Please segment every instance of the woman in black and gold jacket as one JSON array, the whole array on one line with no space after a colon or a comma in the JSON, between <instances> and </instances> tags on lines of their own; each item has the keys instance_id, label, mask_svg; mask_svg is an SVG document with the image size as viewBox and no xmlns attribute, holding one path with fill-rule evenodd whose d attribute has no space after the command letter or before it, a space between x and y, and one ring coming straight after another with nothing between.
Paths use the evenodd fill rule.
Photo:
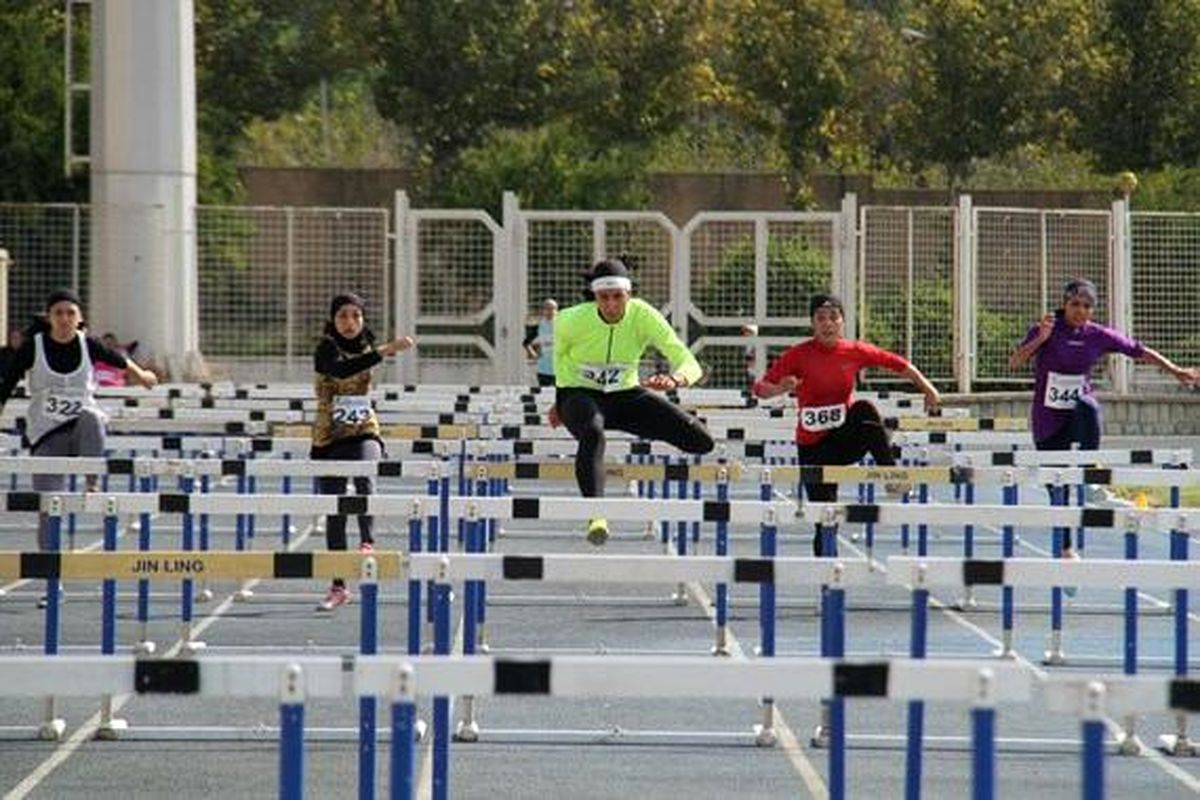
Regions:
<instances>
[{"instance_id":1,"label":"woman in black and gold jacket","mask_svg":"<svg viewBox=\"0 0 1200 800\"><path fill-rule=\"evenodd\" d=\"M403 336L377 346L374 335L364 322L364 300L352 292L333 297L323 336L316 349L314 358L317 417L313 427L311 457L316 460L379 460L384 456L379 423L370 400L371 372L382 360L414 346L413 337ZM345 515L329 515L326 522L326 535L328 550L347 550ZM318 610L330 611L349 602L352 597L341 578L335 578ZM320 494L345 494L348 479L343 476L323 476L317 481ZM373 549L373 519L367 515L359 515L360 551L369 552ZM373 480L367 476L354 477L357 494L366 495L373 493Z\"/></svg>"}]
</instances>

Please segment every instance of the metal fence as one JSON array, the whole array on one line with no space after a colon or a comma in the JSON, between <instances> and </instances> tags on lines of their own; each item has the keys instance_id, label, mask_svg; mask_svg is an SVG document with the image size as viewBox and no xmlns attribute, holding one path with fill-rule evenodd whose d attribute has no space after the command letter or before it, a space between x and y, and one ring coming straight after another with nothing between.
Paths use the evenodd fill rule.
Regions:
<instances>
[{"instance_id":1,"label":"metal fence","mask_svg":"<svg viewBox=\"0 0 1200 800\"><path fill-rule=\"evenodd\" d=\"M401 192L393 209L198 207L197 212L200 345L217 378L305 380L330 295L351 288L368 299L368 323L382 336L413 332L421 342L416 355L401 356L386 377L407 382L524 382L534 369L519 345L547 296L566 306L579 299L584 268L603 256L626 256L633 262L637 293L665 312L721 386L744 386L748 362L760 371L769 358L808 333L807 296L830 286L848 299L848 331L903 354L945 388L984 390L1027 382L1029 373L1008 370L1008 355L1031 324L1056 304L1059 287L1071 276L1088 276L1101 288L1097 320L1115 324L1186 366L1200 361L1200 214L1128 213L1119 200L1110 211L975 208L966 197L955 207L857 207L850 196L839 213L703 212L680 227L658 212L590 212L526 210L506 194L502 221L476 210L412 209ZM91 215L86 205L0 205L0 245L12 256L7 303L11 325L41 310L42 299L54 286L73 285L88 299ZM1158 371L1114 359L1098 378L1117 390L1161 388L1171 380ZM757 336L743 337L739 328L749 321L758 325Z\"/></svg>"}]
</instances>

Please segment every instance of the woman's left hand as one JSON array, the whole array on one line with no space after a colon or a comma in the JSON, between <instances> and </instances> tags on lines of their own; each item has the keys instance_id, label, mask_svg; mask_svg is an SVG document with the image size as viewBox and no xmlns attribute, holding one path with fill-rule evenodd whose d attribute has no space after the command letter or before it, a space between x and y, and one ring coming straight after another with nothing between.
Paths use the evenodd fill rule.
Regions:
<instances>
[{"instance_id":1,"label":"woman's left hand","mask_svg":"<svg viewBox=\"0 0 1200 800\"><path fill-rule=\"evenodd\" d=\"M673 376L659 373L648 376L641 381L641 385L646 388L661 391L670 391L679 388L680 384Z\"/></svg>"}]
</instances>

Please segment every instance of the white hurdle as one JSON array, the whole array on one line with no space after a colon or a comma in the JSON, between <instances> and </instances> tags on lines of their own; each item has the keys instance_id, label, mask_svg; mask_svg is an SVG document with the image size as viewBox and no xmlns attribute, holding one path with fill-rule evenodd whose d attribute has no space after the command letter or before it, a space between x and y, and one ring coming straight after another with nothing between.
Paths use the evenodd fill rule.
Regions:
<instances>
[{"instance_id":1,"label":"white hurdle","mask_svg":"<svg viewBox=\"0 0 1200 800\"><path fill-rule=\"evenodd\" d=\"M903 660L856 662L810 659L715 660L707 658L569 657L542 659L506 659L486 657L345 656L341 657L205 657L196 659L154 660L114 656L21 656L0 658L0 696L40 697L52 691L75 696L158 694L278 699L280 704L280 796L288 800L304 796L303 706L308 697L384 697L392 701L392 798L413 797L415 696L510 695L572 697L713 698L760 699L764 694L785 698L927 700L970 704L973 745L973 797L989 800L995 795L995 704L1028 702L1033 691L1030 675L1015 664L975 664L961 661ZM829 797L843 800L845 792L845 733L839 716L830 741ZM449 791L449 739L435 731L432 793L435 800L445 800Z\"/></svg>"}]
</instances>

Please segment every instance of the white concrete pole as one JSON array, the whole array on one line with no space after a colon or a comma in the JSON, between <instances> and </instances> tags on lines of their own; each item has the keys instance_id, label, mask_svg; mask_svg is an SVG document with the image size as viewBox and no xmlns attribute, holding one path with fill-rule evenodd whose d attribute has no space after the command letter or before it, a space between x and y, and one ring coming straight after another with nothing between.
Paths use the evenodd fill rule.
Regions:
<instances>
[{"instance_id":1,"label":"white concrete pole","mask_svg":"<svg viewBox=\"0 0 1200 800\"><path fill-rule=\"evenodd\" d=\"M174 377L184 377L185 366L199 351L195 219L196 191L196 134L193 1L94 0L92 5L91 180L92 217L90 303L88 316L96 333L111 329L123 340L136 340L150 346L161 364L170 365Z\"/></svg>"}]
</instances>

